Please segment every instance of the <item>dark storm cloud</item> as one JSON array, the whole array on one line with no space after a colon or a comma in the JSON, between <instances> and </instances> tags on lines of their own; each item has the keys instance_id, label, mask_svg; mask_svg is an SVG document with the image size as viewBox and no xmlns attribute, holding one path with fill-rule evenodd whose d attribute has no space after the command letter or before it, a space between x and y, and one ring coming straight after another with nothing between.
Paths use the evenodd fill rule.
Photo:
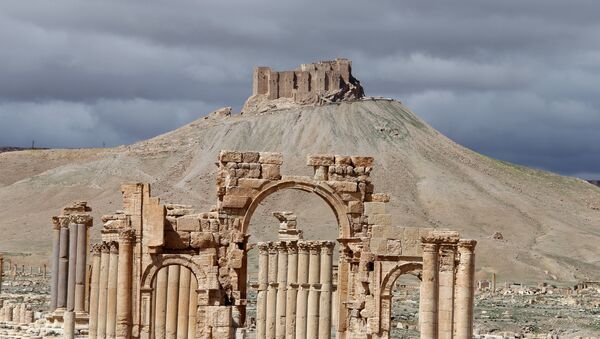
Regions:
<instances>
[{"instance_id":1,"label":"dark storm cloud","mask_svg":"<svg viewBox=\"0 0 600 339\"><path fill-rule=\"evenodd\" d=\"M128 143L172 129L220 106L240 107L250 92L252 66L267 65L286 70L300 63L343 56L353 59L355 74L365 85L367 94L389 96L402 100L427 121L453 139L480 152L511 161L573 175L600 176L600 132L600 41L599 2L591 1L530 0L434 2L430 1L241 1L75 1L29 2L4 0L0 5L0 144L27 145L34 138L46 146L92 146Z\"/></svg>"}]
</instances>

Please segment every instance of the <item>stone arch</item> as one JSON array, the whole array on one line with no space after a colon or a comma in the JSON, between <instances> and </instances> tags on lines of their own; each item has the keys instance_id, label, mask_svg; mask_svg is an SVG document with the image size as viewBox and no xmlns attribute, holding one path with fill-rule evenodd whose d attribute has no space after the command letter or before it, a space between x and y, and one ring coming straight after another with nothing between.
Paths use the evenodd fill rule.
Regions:
<instances>
[{"instance_id":1,"label":"stone arch","mask_svg":"<svg viewBox=\"0 0 600 339\"><path fill-rule=\"evenodd\" d=\"M350 221L347 215L347 206L338 193L324 183L317 182L310 180L295 179L293 180L281 180L267 184L262 188L260 192L253 197L244 215L242 223L242 232L246 235L252 217L256 209L265 198L280 190L287 189L293 189L313 193L322 198L330 207L334 213L338 224L340 237L346 238L351 236L351 232Z\"/></svg>"},{"instance_id":2,"label":"stone arch","mask_svg":"<svg viewBox=\"0 0 600 339\"><path fill-rule=\"evenodd\" d=\"M198 281L198 286L201 286L202 279L206 279L206 274L201 266L194 262L192 255L178 254L163 254L147 265L142 274L142 288L146 288L151 289L152 283L158 272L161 268L173 265L179 265L190 269Z\"/></svg>"},{"instance_id":3,"label":"stone arch","mask_svg":"<svg viewBox=\"0 0 600 339\"><path fill-rule=\"evenodd\" d=\"M391 329L391 318L392 296L392 290L399 277L410 272L421 271L424 265L420 262L408 262L395 265L392 269L385 274L380 287L380 293L378 302L380 317L380 334L379 338L389 338L389 334Z\"/></svg>"}]
</instances>

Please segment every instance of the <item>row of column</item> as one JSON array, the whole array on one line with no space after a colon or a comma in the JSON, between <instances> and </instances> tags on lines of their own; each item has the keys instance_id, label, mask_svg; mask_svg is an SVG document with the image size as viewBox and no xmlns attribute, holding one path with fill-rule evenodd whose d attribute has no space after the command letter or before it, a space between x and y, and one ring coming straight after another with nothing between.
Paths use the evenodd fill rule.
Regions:
<instances>
[{"instance_id":1,"label":"row of column","mask_svg":"<svg viewBox=\"0 0 600 339\"><path fill-rule=\"evenodd\" d=\"M333 289L332 278L334 241L278 241L277 242L259 243L259 262L257 308L257 339L275 339L294 338L304 339L309 338L331 338L332 310L332 295Z\"/></svg>"},{"instance_id":2,"label":"row of column","mask_svg":"<svg viewBox=\"0 0 600 339\"><path fill-rule=\"evenodd\" d=\"M456 237L423 237L423 266L422 281L420 291L420 321L422 338L429 338L450 339L454 338L463 339L472 339L474 290L475 257L474 252L476 240L460 240Z\"/></svg>"},{"instance_id":3,"label":"row of column","mask_svg":"<svg viewBox=\"0 0 600 339\"><path fill-rule=\"evenodd\" d=\"M132 279L134 232L130 229L120 231L118 241L105 242L92 246L92 265L91 276L89 324L89 338L129 339L131 335L132 319Z\"/></svg>"},{"instance_id":4,"label":"row of column","mask_svg":"<svg viewBox=\"0 0 600 339\"><path fill-rule=\"evenodd\" d=\"M177 265L160 268L153 283L154 320L153 325L154 338L159 339L177 339L196 338L197 291L198 287L196 278L188 268Z\"/></svg>"},{"instance_id":5,"label":"row of column","mask_svg":"<svg viewBox=\"0 0 600 339\"><path fill-rule=\"evenodd\" d=\"M74 312L85 312L85 290L88 244L88 227L91 226L91 219L78 222L55 222L53 232L52 268L51 289L51 309Z\"/></svg>"},{"instance_id":6,"label":"row of column","mask_svg":"<svg viewBox=\"0 0 600 339\"><path fill-rule=\"evenodd\" d=\"M34 314L32 310L28 308L26 304L20 303L22 304L7 304L0 307L0 322L12 323L17 325L21 325L30 324L34 322Z\"/></svg>"}]
</instances>

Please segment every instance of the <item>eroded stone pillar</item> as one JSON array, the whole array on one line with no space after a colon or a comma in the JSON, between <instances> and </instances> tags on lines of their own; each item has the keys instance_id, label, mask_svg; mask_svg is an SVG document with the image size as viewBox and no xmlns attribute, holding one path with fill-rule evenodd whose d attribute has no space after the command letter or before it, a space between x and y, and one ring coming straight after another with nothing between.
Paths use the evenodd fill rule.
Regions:
<instances>
[{"instance_id":1,"label":"eroded stone pillar","mask_svg":"<svg viewBox=\"0 0 600 339\"><path fill-rule=\"evenodd\" d=\"M194 274L190 274L190 290L189 299L188 318L189 316L188 325L188 338L196 338L196 315L198 304L197 305L198 292L197 294L198 285L197 280Z\"/></svg>"},{"instance_id":2,"label":"eroded stone pillar","mask_svg":"<svg viewBox=\"0 0 600 339\"><path fill-rule=\"evenodd\" d=\"M305 241L300 241L298 244L298 274L297 279L298 285L296 319L296 338L301 339L306 339L307 312L308 294L310 287L308 283L309 269L309 243Z\"/></svg>"},{"instance_id":3,"label":"eroded stone pillar","mask_svg":"<svg viewBox=\"0 0 600 339\"><path fill-rule=\"evenodd\" d=\"M132 288L133 246L135 234L133 229L126 229L119 232L118 276L117 302L116 315L116 339L127 339L131 338L132 317Z\"/></svg>"},{"instance_id":4,"label":"eroded stone pillar","mask_svg":"<svg viewBox=\"0 0 600 339\"><path fill-rule=\"evenodd\" d=\"M2 292L2 285L3 273L4 263L2 254L0 254L0 295ZM53 295L52 298L53 302L55 302L55 295ZM53 292L53 289L52 290Z\"/></svg>"},{"instance_id":5,"label":"eroded stone pillar","mask_svg":"<svg viewBox=\"0 0 600 339\"><path fill-rule=\"evenodd\" d=\"M75 315L73 311L66 311L63 315L63 326L64 338L67 339L74 339L75 337Z\"/></svg>"},{"instance_id":6,"label":"eroded stone pillar","mask_svg":"<svg viewBox=\"0 0 600 339\"><path fill-rule=\"evenodd\" d=\"M52 267L51 286L51 305L50 310L53 311L57 308L58 300L58 288L59 272L60 250L60 230L61 226L57 217L53 222L52 241L52 252L51 263ZM1 279L1 273L0 275L0 281Z\"/></svg>"},{"instance_id":7,"label":"eroded stone pillar","mask_svg":"<svg viewBox=\"0 0 600 339\"><path fill-rule=\"evenodd\" d=\"M68 276L67 301L67 311L74 311L75 305L75 292L76 280L77 262L78 228L76 223L71 222L68 227L69 227L69 253Z\"/></svg>"},{"instance_id":8,"label":"eroded stone pillar","mask_svg":"<svg viewBox=\"0 0 600 339\"><path fill-rule=\"evenodd\" d=\"M288 249L287 282L288 284L286 298L286 316L285 320L286 334L286 338L291 339L295 339L296 321L296 313L297 291L298 286L297 282L298 276L298 250L296 241L288 242Z\"/></svg>"},{"instance_id":9,"label":"eroded stone pillar","mask_svg":"<svg viewBox=\"0 0 600 339\"><path fill-rule=\"evenodd\" d=\"M309 247L310 254L309 261L309 275L308 280L310 287L308 295L307 318L307 327L306 332L307 338L318 338L319 330L319 316L320 274L320 261L321 243L316 241L311 241Z\"/></svg>"},{"instance_id":10,"label":"eroded stone pillar","mask_svg":"<svg viewBox=\"0 0 600 339\"><path fill-rule=\"evenodd\" d=\"M108 283L107 304L107 308L106 312L107 316L106 327L106 338L113 339L116 335L116 322L117 300L118 276L118 266L119 248L117 242L111 242L110 247L110 255L109 266Z\"/></svg>"},{"instance_id":11,"label":"eroded stone pillar","mask_svg":"<svg viewBox=\"0 0 600 339\"><path fill-rule=\"evenodd\" d=\"M167 303L166 322L166 339L177 339L177 315L178 309L179 291L180 265L172 265L167 267L169 271L168 276Z\"/></svg>"},{"instance_id":12,"label":"eroded stone pillar","mask_svg":"<svg viewBox=\"0 0 600 339\"><path fill-rule=\"evenodd\" d=\"M89 313L89 339L97 339L98 319L98 314L100 291L100 281L101 259L101 245L97 244L97 245L92 246L91 251L92 255L91 284L90 290Z\"/></svg>"},{"instance_id":13,"label":"eroded stone pillar","mask_svg":"<svg viewBox=\"0 0 600 339\"><path fill-rule=\"evenodd\" d=\"M474 290L475 257L474 250L477 242L474 240L460 240L458 244L459 262L456 272L455 309L454 313L455 323L455 339L471 339L473 336L473 312Z\"/></svg>"},{"instance_id":14,"label":"eroded stone pillar","mask_svg":"<svg viewBox=\"0 0 600 339\"><path fill-rule=\"evenodd\" d=\"M168 280L168 274L169 270L168 267L163 267L158 271L156 279L157 279L155 293L156 305L155 309L154 326L155 339L166 339L166 318L167 302Z\"/></svg>"},{"instance_id":15,"label":"eroded stone pillar","mask_svg":"<svg viewBox=\"0 0 600 339\"><path fill-rule=\"evenodd\" d=\"M274 243L269 243L268 272L267 306L266 319L266 328L265 333L267 339L276 339L276 319L277 297L277 284L278 262L278 250Z\"/></svg>"},{"instance_id":16,"label":"eroded stone pillar","mask_svg":"<svg viewBox=\"0 0 600 339\"><path fill-rule=\"evenodd\" d=\"M438 316L438 335L440 339L452 339L454 331L454 282L455 274L454 274L457 245L458 239L445 239L440 245L439 272L439 293Z\"/></svg>"},{"instance_id":17,"label":"eroded stone pillar","mask_svg":"<svg viewBox=\"0 0 600 339\"><path fill-rule=\"evenodd\" d=\"M439 285L438 274L438 259L439 245L434 237L428 236L422 237L423 261L422 280L420 288L420 308L419 312L420 332L421 339L438 339L438 289Z\"/></svg>"},{"instance_id":18,"label":"eroded stone pillar","mask_svg":"<svg viewBox=\"0 0 600 339\"><path fill-rule=\"evenodd\" d=\"M276 318L276 339L285 339L286 330L285 326L286 322L286 311L287 289L288 259L287 244L283 241L281 241L276 244L278 252L277 281L277 295Z\"/></svg>"},{"instance_id":19,"label":"eroded stone pillar","mask_svg":"<svg viewBox=\"0 0 600 339\"><path fill-rule=\"evenodd\" d=\"M97 335L97 339L105 339L106 337L107 311L109 271L110 259L110 245L104 242L101 246L100 267L99 289L98 308Z\"/></svg>"},{"instance_id":20,"label":"eroded stone pillar","mask_svg":"<svg viewBox=\"0 0 600 339\"><path fill-rule=\"evenodd\" d=\"M320 282L321 288L320 292L319 313L319 339L327 339L331 338L332 310L332 271L334 242L326 241L321 244L320 261Z\"/></svg>"},{"instance_id":21,"label":"eroded stone pillar","mask_svg":"<svg viewBox=\"0 0 600 339\"><path fill-rule=\"evenodd\" d=\"M180 268L179 292L178 299L178 312L177 335L177 339L188 339L188 323L189 317L188 313L189 309L190 287L190 283L191 271L185 267Z\"/></svg>"},{"instance_id":22,"label":"eroded stone pillar","mask_svg":"<svg viewBox=\"0 0 600 339\"><path fill-rule=\"evenodd\" d=\"M85 312L85 284L87 264L87 225L81 223L76 224L77 230L77 260L76 265L75 288L75 301L74 310L81 313Z\"/></svg>"},{"instance_id":23,"label":"eroded stone pillar","mask_svg":"<svg viewBox=\"0 0 600 339\"><path fill-rule=\"evenodd\" d=\"M61 227L60 232L60 238L59 261L58 279L57 298L57 308L65 309L67 305L68 272L69 260L69 227Z\"/></svg>"},{"instance_id":24,"label":"eroded stone pillar","mask_svg":"<svg viewBox=\"0 0 600 339\"><path fill-rule=\"evenodd\" d=\"M268 268L269 260L268 243L260 242L258 246L259 253L258 274L257 308L256 326L257 332L257 338L266 338L266 322L267 300L268 276Z\"/></svg>"}]
</instances>

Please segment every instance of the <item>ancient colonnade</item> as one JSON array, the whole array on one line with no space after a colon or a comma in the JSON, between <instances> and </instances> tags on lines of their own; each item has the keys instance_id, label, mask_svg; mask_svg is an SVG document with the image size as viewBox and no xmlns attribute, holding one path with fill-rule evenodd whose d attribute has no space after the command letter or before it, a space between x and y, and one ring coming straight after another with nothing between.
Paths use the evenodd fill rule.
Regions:
<instances>
[{"instance_id":1,"label":"ancient colonnade","mask_svg":"<svg viewBox=\"0 0 600 339\"><path fill-rule=\"evenodd\" d=\"M24 303L20 303L16 304L10 303L3 304L3 300L0 300L0 322L5 322L14 324L19 325L23 325L30 324L34 322L34 313L28 305Z\"/></svg>"},{"instance_id":2,"label":"ancient colonnade","mask_svg":"<svg viewBox=\"0 0 600 339\"><path fill-rule=\"evenodd\" d=\"M433 232L429 235L422 237L423 249L423 264L422 281L420 289L421 296L420 314L421 338L458 339L472 339L474 284L475 258L474 252L476 240L459 240L458 232Z\"/></svg>"},{"instance_id":3,"label":"ancient colonnade","mask_svg":"<svg viewBox=\"0 0 600 339\"><path fill-rule=\"evenodd\" d=\"M257 308L257 338L277 339L292 338L330 338L332 322L332 299L333 289L332 278L334 241L278 241L259 243L259 262Z\"/></svg>"}]
</instances>

